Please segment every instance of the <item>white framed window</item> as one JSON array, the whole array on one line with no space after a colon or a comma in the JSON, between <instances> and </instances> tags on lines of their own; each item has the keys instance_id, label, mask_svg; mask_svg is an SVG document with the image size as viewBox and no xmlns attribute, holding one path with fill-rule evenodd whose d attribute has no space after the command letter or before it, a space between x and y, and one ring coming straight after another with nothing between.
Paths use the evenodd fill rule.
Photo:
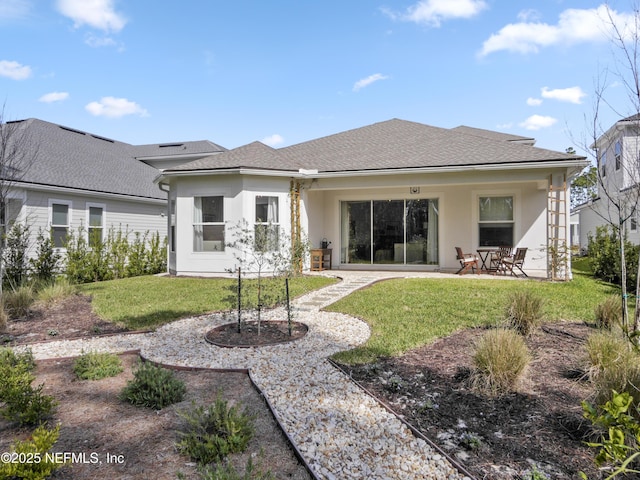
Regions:
<instances>
[{"instance_id":1,"label":"white framed window","mask_svg":"<svg viewBox=\"0 0 640 480\"><path fill-rule=\"evenodd\" d=\"M258 251L274 251L278 249L279 243L279 233L280 229L279 220L279 200L277 196L268 196L258 195L255 199L255 214L254 237L254 248Z\"/></svg>"},{"instance_id":2,"label":"white framed window","mask_svg":"<svg viewBox=\"0 0 640 480\"><path fill-rule=\"evenodd\" d=\"M637 215L634 214L634 215L629 218L629 228L630 232L637 232L638 228L638 224Z\"/></svg>"},{"instance_id":3,"label":"white framed window","mask_svg":"<svg viewBox=\"0 0 640 480\"><path fill-rule=\"evenodd\" d=\"M200 196L194 198L193 233L194 242L193 247L193 252L221 252L225 250L224 196Z\"/></svg>"},{"instance_id":4,"label":"white framed window","mask_svg":"<svg viewBox=\"0 0 640 480\"><path fill-rule=\"evenodd\" d=\"M59 248L65 248L71 223L72 208L72 204L70 201L58 200L49 200L50 222L50 226L54 243L54 247Z\"/></svg>"},{"instance_id":5,"label":"white framed window","mask_svg":"<svg viewBox=\"0 0 640 480\"><path fill-rule=\"evenodd\" d=\"M515 225L514 216L514 196L479 196L479 203L478 230L478 245L481 247L513 246Z\"/></svg>"},{"instance_id":6,"label":"white framed window","mask_svg":"<svg viewBox=\"0 0 640 480\"><path fill-rule=\"evenodd\" d=\"M6 236L12 228L13 224L17 221L21 211L23 201L19 198L6 198L4 205L0 203L0 241L4 246L6 243Z\"/></svg>"},{"instance_id":7,"label":"white framed window","mask_svg":"<svg viewBox=\"0 0 640 480\"><path fill-rule=\"evenodd\" d=\"M601 153L600 151L600 173L603 178L606 177L606 151L602 151Z\"/></svg>"},{"instance_id":8,"label":"white framed window","mask_svg":"<svg viewBox=\"0 0 640 480\"><path fill-rule=\"evenodd\" d=\"M105 231L105 211L106 209L104 204L87 203L86 207L87 207L87 232L88 244L92 249L104 241Z\"/></svg>"},{"instance_id":9,"label":"white framed window","mask_svg":"<svg viewBox=\"0 0 640 480\"><path fill-rule=\"evenodd\" d=\"M621 166L621 161L622 145L620 140L619 140L615 142L614 149L615 169L616 171L620 170Z\"/></svg>"}]
</instances>

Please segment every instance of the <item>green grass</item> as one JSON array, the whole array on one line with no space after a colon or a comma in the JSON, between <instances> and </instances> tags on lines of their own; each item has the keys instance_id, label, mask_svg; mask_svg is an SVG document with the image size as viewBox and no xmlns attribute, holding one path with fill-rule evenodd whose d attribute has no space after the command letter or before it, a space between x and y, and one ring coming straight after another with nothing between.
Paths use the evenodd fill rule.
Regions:
<instances>
[{"instance_id":1,"label":"green grass","mask_svg":"<svg viewBox=\"0 0 640 480\"><path fill-rule=\"evenodd\" d=\"M381 356L396 356L464 328L497 324L503 321L506 306L513 293L528 290L544 299L543 309L546 321L568 320L594 322L594 308L609 295L618 292L617 287L593 279L589 274L587 264L578 261L574 268L574 281L555 283L536 280L513 281L504 279L428 278L395 279L378 283L359 291L331 305L328 309L356 316L366 321L371 329L371 337L365 345L350 351L337 353L333 359L346 364L369 363Z\"/></svg>"},{"instance_id":2,"label":"green grass","mask_svg":"<svg viewBox=\"0 0 640 480\"><path fill-rule=\"evenodd\" d=\"M81 293L93 296L93 309L103 319L117 323L133 330L139 329L154 328L177 319L210 312L227 310L236 308L235 280L215 278L203 278L143 276L81 285L79 289ZM292 278L290 282L290 293L292 298L333 283L334 279L316 276ZM284 291L284 280L275 287ZM255 284L255 280L244 280L248 286Z\"/></svg>"}]
</instances>

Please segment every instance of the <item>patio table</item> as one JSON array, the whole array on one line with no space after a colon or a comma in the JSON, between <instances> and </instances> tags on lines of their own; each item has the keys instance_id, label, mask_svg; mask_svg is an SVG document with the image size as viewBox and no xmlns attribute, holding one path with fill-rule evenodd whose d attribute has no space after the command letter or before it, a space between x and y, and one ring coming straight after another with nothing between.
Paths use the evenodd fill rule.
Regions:
<instances>
[{"instance_id":1,"label":"patio table","mask_svg":"<svg viewBox=\"0 0 640 480\"><path fill-rule=\"evenodd\" d=\"M496 248L480 248L476 250L481 261L480 270L487 272L491 271L491 268L486 265L487 260L490 259L492 253L495 253L499 250Z\"/></svg>"}]
</instances>

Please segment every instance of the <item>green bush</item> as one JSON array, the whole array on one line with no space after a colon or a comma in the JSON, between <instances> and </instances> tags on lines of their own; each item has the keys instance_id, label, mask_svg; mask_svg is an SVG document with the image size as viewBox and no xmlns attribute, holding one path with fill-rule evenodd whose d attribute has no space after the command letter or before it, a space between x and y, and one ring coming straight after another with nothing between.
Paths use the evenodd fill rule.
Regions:
<instances>
[{"instance_id":1,"label":"green bush","mask_svg":"<svg viewBox=\"0 0 640 480\"><path fill-rule=\"evenodd\" d=\"M33 287L29 285L24 285L13 288L3 291L2 296L4 306L10 318L21 318L27 316L35 300L35 293Z\"/></svg>"},{"instance_id":2,"label":"green bush","mask_svg":"<svg viewBox=\"0 0 640 480\"><path fill-rule=\"evenodd\" d=\"M595 406L587 402L582 402L583 413L584 417L590 420L594 426L601 431L601 438L599 442L587 442L590 447L599 449L595 459L596 464L609 475L605 478L610 479L620 475L635 474L640 473L638 462L640 458L640 424L638 420L640 416L637 405L633 406L633 400L628 392L619 393L613 389L605 403ZM581 478L586 479L586 475L581 472Z\"/></svg>"},{"instance_id":3,"label":"green bush","mask_svg":"<svg viewBox=\"0 0 640 480\"><path fill-rule=\"evenodd\" d=\"M588 254L593 272L594 276L610 283L620 284L621 278L621 270L620 247L617 233L609 226L601 226L597 227L595 236L589 235ZM638 255L638 247L625 239L624 243L625 247L625 260L627 275L627 288L631 290L635 289L637 277Z\"/></svg>"},{"instance_id":4,"label":"green bush","mask_svg":"<svg viewBox=\"0 0 640 480\"><path fill-rule=\"evenodd\" d=\"M175 376L174 372L157 366L149 362L141 362L134 373L134 379L129 381L121 393L120 398L137 406L142 406L157 409L161 409L169 405L182 401L184 395L186 390L184 383Z\"/></svg>"},{"instance_id":5,"label":"green bush","mask_svg":"<svg viewBox=\"0 0 640 480\"><path fill-rule=\"evenodd\" d=\"M473 386L480 391L492 395L499 395L513 391L524 374L531 358L527 347L521 335L512 330L506 329L493 329L484 334L476 343L473 357L474 371L472 376Z\"/></svg>"},{"instance_id":6,"label":"green bush","mask_svg":"<svg viewBox=\"0 0 640 480\"><path fill-rule=\"evenodd\" d=\"M30 439L26 441L17 441L11 448L11 452L19 456L16 460L22 456L33 461L17 461L8 462L0 461L0 478L7 479L19 479L42 480L47 478L64 465L64 463L57 463L51 458L47 458L47 454L58 440L59 436L60 425L52 429L48 429L44 426L37 427L32 434Z\"/></svg>"},{"instance_id":7,"label":"green bush","mask_svg":"<svg viewBox=\"0 0 640 480\"><path fill-rule=\"evenodd\" d=\"M118 375L123 371L122 363L120 359L117 355L110 353L93 352L84 353L75 360L73 368L74 372L79 379L88 380L97 380Z\"/></svg>"},{"instance_id":8,"label":"green bush","mask_svg":"<svg viewBox=\"0 0 640 480\"><path fill-rule=\"evenodd\" d=\"M206 408L202 406L195 406L189 411L179 414L186 422L186 429L180 432L181 440L178 444L178 449L200 464L204 465L224 459L228 454L241 452L245 450L254 433L253 418L245 411L241 412L237 406L229 407L219 394L214 403Z\"/></svg>"},{"instance_id":9,"label":"green bush","mask_svg":"<svg viewBox=\"0 0 640 480\"><path fill-rule=\"evenodd\" d=\"M29 227L23 225L16 221L6 236L6 245L4 251L4 285L16 288L21 286L27 282L29 274L29 262L28 258L29 236Z\"/></svg>"},{"instance_id":10,"label":"green bush","mask_svg":"<svg viewBox=\"0 0 640 480\"><path fill-rule=\"evenodd\" d=\"M594 312L595 316L595 323L598 328L610 330L617 325L621 325L622 315L622 304L620 296L616 295L611 295L605 299L605 301L597 305Z\"/></svg>"},{"instance_id":11,"label":"green bush","mask_svg":"<svg viewBox=\"0 0 640 480\"><path fill-rule=\"evenodd\" d=\"M589 376L594 388L594 400L596 404L603 405L610 397L613 390L621 393L628 392L633 400L634 408L640 404L640 355L626 338L612 332L602 331L593 334L588 337L585 347L589 366Z\"/></svg>"},{"instance_id":12,"label":"green bush","mask_svg":"<svg viewBox=\"0 0 640 480\"><path fill-rule=\"evenodd\" d=\"M78 290L77 286L73 284L64 278L59 278L53 283L47 284L39 289L37 293L37 300L47 305L51 305L73 295L77 294Z\"/></svg>"},{"instance_id":13,"label":"green bush","mask_svg":"<svg viewBox=\"0 0 640 480\"><path fill-rule=\"evenodd\" d=\"M49 284L53 283L59 271L60 265L61 255L56 251L51 231L47 235L40 229L38 233L36 244L36 253L35 257L29 260L31 267L33 278L38 284Z\"/></svg>"},{"instance_id":14,"label":"green bush","mask_svg":"<svg viewBox=\"0 0 640 480\"><path fill-rule=\"evenodd\" d=\"M536 328L540 325L544 317L543 310L543 299L530 291L522 291L513 293L507 306L505 314L505 318L509 327L513 329L522 335L527 336L534 332Z\"/></svg>"},{"instance_id":15,"label":"green bush","mask_svg":"<svg viewBox=\"0 0 640 480\"><path fill-rule=\"evenodd\" d=\"M30 351L20 354L16 354L11 349L3 348L0 351L0 377L2 381L0 385L0 401L4 403L0 410L0 415L8 420L17 422L23 425L36 425L51 415L57 403L52 396L42 394L43 383L34 389L31 385L35 377L32 372L36 366Z\"/></svg>"}]
</instances>

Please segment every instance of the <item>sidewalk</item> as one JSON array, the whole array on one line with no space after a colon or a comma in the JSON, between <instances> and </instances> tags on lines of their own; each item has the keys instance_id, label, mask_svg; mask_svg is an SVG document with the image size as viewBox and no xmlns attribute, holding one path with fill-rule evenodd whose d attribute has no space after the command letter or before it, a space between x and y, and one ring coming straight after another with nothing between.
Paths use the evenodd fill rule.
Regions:
<instances>
[{"instance_id":1,"label":"sidewalk","mask_svg":"<svg viewBox=\"0 0 640 480\"><path fill-rule=\"evenodd\" d=\"M360 320L339 313L323 312L321 308L358 289L384 278L415 275L373 272L339 272L345 277L342 281L294 300L295 319L308 325L309 331L303 339L282 345L253 348L220 348L206 342L203 334L226 320L219 314L183 319L161 327L155 332L40 344L31 347L36 359L52 357L79 355L82 350L120 351L138 349L146 359L166 365L220 369L248 369L253 379L274 409L280 423L317 477L324 479L465 479L462 475L441 455L423 440L414 436L407 426L330 364L326 358L339 351L352 348L366 342L370 334L368 326ZM282 319L287 317L282 308L264 313L264 319Z\"/></svg>"}]
</instances>

